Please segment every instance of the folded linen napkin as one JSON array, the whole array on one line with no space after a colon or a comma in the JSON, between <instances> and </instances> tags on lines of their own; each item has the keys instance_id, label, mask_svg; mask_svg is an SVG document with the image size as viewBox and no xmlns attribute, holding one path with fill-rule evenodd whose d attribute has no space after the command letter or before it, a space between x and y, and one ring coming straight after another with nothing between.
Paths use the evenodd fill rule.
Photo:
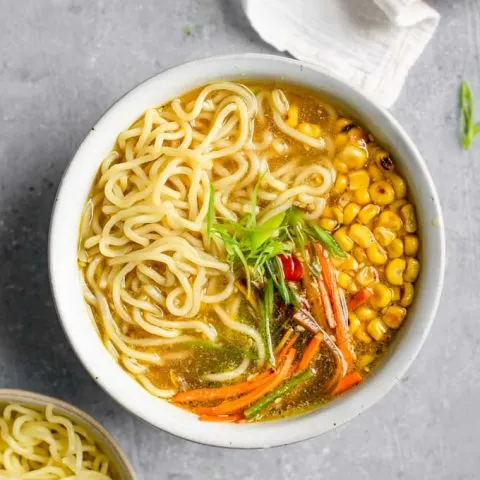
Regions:
<instances>
[{"instance_id":1,"label":"folded linen napkin","mask_svg":"<svg viewBox=\"0 0 480 480\"><path fill-rule=\"evenodd\" d=\"M438 12L421 0L243 0L244 10L253 27L265 41L281 51L287 51L294 57L317 65L355 86L384 106L389 107L396 101L410 69L433 36L440 19Z\"/></svg>"}]
</instances>

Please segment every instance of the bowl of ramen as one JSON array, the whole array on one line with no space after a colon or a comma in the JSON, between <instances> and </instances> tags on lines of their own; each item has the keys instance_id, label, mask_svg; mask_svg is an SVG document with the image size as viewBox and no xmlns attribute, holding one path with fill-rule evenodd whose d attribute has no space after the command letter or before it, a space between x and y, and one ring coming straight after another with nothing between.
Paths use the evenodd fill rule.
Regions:
<instances>
[{"instance_id":1,"label":"bowl of ramen","mask_svg":"<svg viewBox=\"0 0 480 480\"><path fill-rule=\"evenodd\" d=\"M156 426L187 439L213 445L248 448L275 446L313 437L351 419L381 398L399 379L417 355L434 318L444 277L444 235L440 208L434 185L420 154L398 123L375 103L341 81L297 61L263 54L209 58L171 69L143 83L117 102L90 131L64 176L55 204L50 237L50 270L53 291L62 325L79 358L96 381L123 406Z\"/></svg>"},{"instance_id":2,"label":"bowl of ramen","mask_svg":"<svg viewBox=\"0 0 480 480\"><path fill-rule=\"evenodd\" d=\"M73 406L60 400L35 393L19 390L0 389L0 427L2 434L0 445L0 478L34 479L49 480L63 479L92 480L135 480L135 475L125 456L112 436L97 422L84 412Z\"/></svg>"}]
</instances>

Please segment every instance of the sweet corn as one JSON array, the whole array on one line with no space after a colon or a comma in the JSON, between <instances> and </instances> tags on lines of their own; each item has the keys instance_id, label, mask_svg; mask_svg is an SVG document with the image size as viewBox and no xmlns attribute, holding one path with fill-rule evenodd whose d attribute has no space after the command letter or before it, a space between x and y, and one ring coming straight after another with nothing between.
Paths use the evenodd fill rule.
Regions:
<instances>
[{"instance_id":1,"label":"sweet corn","mask_svg":"<svg viewBox=\"0 0 480 480\"><path fill-rule=\"evenodd\" d=\"M377 181L372 184L369 189L370 196L373 202L377 204L382 206L387 205L391 203L395 200L395 192L391 184L386 181Z\"/></svg>"},{"instance_id":2,"label":"sweet corn","mask_svg":"<svg viewBox=\"0 0 480 480\"><path fill-rule=\"evenodd\" d=\"M397 302L400 301L401 297L401 291L400 287L396 286L391 288L392 294L392 300L393 302Z\"/></svg>"},{"instance_id":3,"label":"sweet corn","mask_svg":"<svg viewBox=\"0 0 480 480\"><path fill-rule=\"evenodd\" d=\"M402 240L398 238L395 238L390 244L387 248L388 254L390 258L397 258L402 256L404 252L404 248Z\"/></svg>"},{"instance_id":4,"label":"sweet corn","mask_svg":"<svg viewBox=\"0 0 480 480\"><path fill-rule=\"evenodd\" d=\"M377 283L371 287L373 291L373 295L370 299L370 302L373 307L379 309L383 308L389 305L392 301L392 289L381 283Z\"/></svg>"},{"instance_id":5,"label":"sweet corn","mask_svg":"<svg viewBox=\"0 0 480 480\"><path fill-rule=\"evenodd\" d=\"M362 168L365 164L367 160L367 152L362 148L358 146L352 144L348 144L336 157L346 164L349 169L357 169Z\"/></svg>"},{"instance_id":6,"label":"sweet corn","mask_svg":"<svg viewBox=\"0 0 480 480\"><path fill-rule=\"evenodd\" d=\"M400 200L396 200L390 204L388 208L392 211L394 212L398 212L399 209L403 206L407 204L407 201L404 199L398 199Z\"/></svg>"},{"instance_id":7,"label":"sweet corn","mask_svg":"<svg viewBox=\"0 0 480 480\"><path fill-rule=\"evenodd\" d=\"M363 225L357 224L352 224L349 230L349 235L352 240L363 248L367 248L374 243L375 240L373 234L369 228Z\"/></svg>"},{"instance_id":8,"label":"sweet corn","mask_svg":"<svg viewBox=\"0 0 480 480\"><path fill-rule=\"evenodd\" d=\"M394 166L393 162L388 152L380 148L376 148L373 154L373 157L376 164L384 171L389 171L393 170Z\"/></svg>"},{"instance_id":9,"label":"sweet corn","mask_svg":"<svg viewBox=\"0 0 480 480\"><path fill-rule=\"evenodd\" d=\"M393 232L382 226L380 226L375 228L373 232L375 237L379 244L383 246L383 247L387 247L395 238L395 234Z\"/></svg>"},{"instance_id":10,"label":"sweet corn","mask_svg":"<svg viewBox=\"0 0 480 480\"><path fill-rule=\"evenodd\" d=\"M351 294L354 294L358 292L359 290L359 289L356 283L352 281L348 288L348 292Z\"/></svg>"},{"instance_id":11,"label":"sweet corn","mask_svg":"<svg viewBox=\"0 0 480 480\"><path fill-rule=\"evenodd\" d=\"M400 216L393 212L387 210L382 212L379 217L378 221L378 225L386 228L395 232L401 229L403 224Z\"/></svg>"},{"instance_id":12,"label":"sweet corn","mask_svg":"<svg viewBox=\"0 0 480 480\"><path fill-rule=\"evenodd\" d=\"M348 137L351 142L359 142L363 140L364 142L366 139L366 133L361 127L355 126L354 127L349 129L347 133Z\"/></svg>"},{"instance_id":13,"label":"sweet corn","mask_svg":"<svg viewBox=\"0 0 480 480\"><path fill-rule=\"evenodd\" d=\"M366 225L367 224L376 216L380 213L381 207L377 205L371 204L364 206L361 210L358 215L358 220L362 223Z\"/></svg>"},{"instance_id":14,"label":"sweet corn","mask_svg":"<svg viewBox=\"0 0 480 480\"><path fill-rule=\"evenodd\" d=\"M400 327L406 315L406 309L402 307L396 306L390 306L383 317L384 322L388 327L396 329Z\"/></svg>"},{"instance_id":15,"label":"sweet corn","mask_svg":"<svg viewBox=\"0 0 480 480\"><path fill-rule=\"evenodd\" d=\"M348 183L348 178L347 176L343 174L338 174L333 189L333 193L339 194L343 193L347 189Z\"/></svg>"},{"instance_id":16,"label":"sweet corn","mask_svg":"<svg viewBox=\"0 0 480 480\"><path fill-rule=\"evenodd\" d=\"M365 188L357 189L354 193L355 198L357 203L363 206L369 203L370 203L370 197L369 190Z\"/></svg>"},{"instance_id":17,"label":"sweet corn","mask_svg":"<svg viewBox=\"0 0 480 480\"><path fill-rule=\"evenodd\" d=\"M351 224L355 219L358 213L360 212L361 208L358 204L352 202L348 204L345 208L343 213L344 215L344 221L343 223L347 225Z\"/></svg>"},{"instance_id":18,"label":"sweet corn","mask_svg":"<svg viewBox=\"0 0 480 480\"><path fill-rule=\"evenodd\" d=\"M365 330L363 326L362 326L356 331L355 336L356 336L358 340L362 341L364 343L371 343L372 341L372 339Z\"/></svg>"},{"instance_id":19,"label":"sweet corn","mask_svg":"<svg viewBox=\"0 0 480 480\"><path fill-rule=\"evenodd\" d=\"M337 226L337 222L335 219L327 218L321 218L319 221L319 225L324 229L330 232L332 232L335 228Z\"/></svg>"},{"instance_id":20,"label":"sweet corn","mask_svg":"<svg viewBox=\"0 0 480 480\"><path fill-rule=\"evenodd\" d=\"M289 107L287 114L287 118L286 122L290 127L295 128L296 128L298 124L299 114L299 106L294 104Z\"/></svg>"},{"instance_id":21,"label":"sweet corn","mask_svg":"<svg viewBox=\"0 0 480 480\"><path fill-rule=\"evenodd\" d=\"M333 217L330 217L336 219L338 223L344 223L344 217L343 210L339 207L332 207L331 212L332 210Z\"/></svg>"},{"instance_id":22,"label":"sweet corn","mask_svg":"<svg viewBox=\"0 0 480 480\"><path fill-rule=\"evenodd\" d=\"M375 360L375 356L370 354L364 354L358 358L357 365L358 370L363 370Z\"/></svg>"},{"instance_id":23,"label":"sweet corn","mask_svg":"<svg viewBox=\"0 0 480 480\"><path fill-rule=\"evenodd\" d=\"M385 251L378 243L374 243L369 247L367 249L367 255L369 259L373 264L382 265L386 263L388 259L387 255Z\"/></svg>"},{"instance_id":24,"label":"sweet corn","mask_svg":"<svg viewBox=\"0 0 480 480\"><path fill-rule=\"evenodd\" d=\"M406 263L406 267L404 276L404 280L407 282L415 282L419 274L420 268L420 264L418 260L414 258L407 258Z\"/></svg>"},{"instance_id":25,"label":"sweet corn","mask_svg":"<svg viewBox=\"0 0 480 480\"><path fill-rule=\"evenodd\" d=\"M322 217L329 218L329 219L333 219L334 218L333 211L332 206L331 208L328 204L324 209L322 213Z\"/></svg>"},{"instance_id":26,"label":"sweet corn","mask_svg":"<svg viewBox=\"0 0 480 480\"><path fill-rule=\"evenodd\" d=\"M348 255L346 259L343 259L343 260L338 266L339 269L344 270L358 270L359 266L357 261L356 260L352 255Z\"/></svg>"},{"instance_id":27,"label":"sweet corn","mask_svg":"<svg viewBox=\"0 0 480 480\"><path fill-rule=\"evenodd\" d=\"M403 206L400 210L400 214L404 222L405 229L408 233L412 233L416 232L417 228L417 222L414 208L412 204L408 204Z\"/></svg>"},{"instance_id":28,"label":"sweet corn","mask_svg":"<svg viewBox=\"0 0 480 480\"><path fill-rule=\"evenodd\" d=\"M356 278L357 282L361 285L365 287L370 285L378 281L378 272L375 267L371 266L365 266L357 273Z\"/></svg>"},{"instance_id":29,"label":"sweet corn","mask_svg":"<svg viewBox=\"0 0 480 480\"><path fill-rule=\"evenodd\" d=\"M345 130L349 130L345 127L347 127L351 126L353 128L355 125L351 119L348 119L344 117L341 117L336 120L335 125L335 133L339 133Z\"/></svg>"},{"instance_id":30,"label":"sweet corn","mask_svg":"<svg viewBox=\"0 0 480 480\"><path fill-rule=\"evenodd\" d=\"M311 137L316 138L320 137L321 133L321 129L319 125L303 122L298 126L298 131L299 131L304 134Z\"/></svg>"},{"instance_id":31,"label":"sweet corn","mask_svg":"<svg viewBox=\"0 0 480 480\"><path fill-rule=\"evenodd\" d=\"M340 151L343 150L348 143L349 141L348 135L344 133L340 133L336 135L335 139L335 143L336 151Z\"/></svg>"},{"instance_id":32,"label":"sweet corn","mask_svg":"<svg viewBox=\"0 0 480 480\"><path fill-rule=\"evenodd\" d=\"M419 246L419 240L417 236L412 234L407 234L404 238L404 250L406 255L410 256L414 256L417 254Z\"/></svg>"},{"instance_id":33,"label":"sweet corn","mask_svg":"<svg viewBox=\"0 0 480 480\"><path fill-rule=\"evenodd\" d=\"M348 274L342 271L338 273L338 285L342 288L346 290L349 288L353 280L352 279Z\"/></svg>"},{"instance_id":34,"label":"sweet corn","mask_svg":"<svg viewBox=\"0 0 480 480\"><path fill-rule=\"evenodd\" d=\"M406 307L410 306L413 300L414 294L414 288L412 284L410 283L406 283L403 288L403 293L401 297L400 304L401 306Z\"/></svg>"},{"instance_id":35,"label":"sweet corn","mask_svg":"<svg viewBox=\"0 0 480 480\"><path fill-rule=\"evenodd\" d=\"M351 250L353 248L354 244L353 240L348 236L347 232L345 227L342 227L333 234L333 235L335 239L343 250L347 252Z\"/></svg>"},{"instance_id":36,"label":"sweet corn","mask_svg":"<svg viewBox=\"0 0 480 480\"><path fill-rule=\"evenodd\" d=\"M348 167L346 163L341 159L337 157L333 162L333 166L337 172L343 173L347 173L348 171Z\"/></svg>"},{"instance_id":37,"label":"sweet corn","mask_svg":"<svg viewBox=\"0 0 480 480\"><path fill-rule=\"evenodd\" d=\"M352 191L362 188L368 188L370 181L370 177L367 171L363 169L354 171L349 174L349 184Z\"/></svg>"},{"instance_id":38,"label":"sweet corn","mask_svg":"<svg viewBox=\"0 0 480 480\"><path fill-rule=\"evenodd\" d=\"M367 328L368 333L376 340L378 341L382 340L383 337L387 331L387 328L380 318L375 318L368 323Z\"/></svg>"},{"instance_id":39,"label":"sweet corn","mask_svg":"<svg viewBox=\"0 0 480 480\"><path fill-rule=\"evenodd\" d=\"M383 173L381 169L376 165L375 164L371 164L368 168L368 173L369 173L372 180L374 181L381 180L383 177Z\"/></svg>"},{"instance_id":40,"label":"sweet corn","mask_svg":"<svg viewBox=\"0 0 480 480\"><path fill-rule=\"evenodd\" d=\"M368 258L365 249L362 248L358 246L355 246L353 250L353 254L357 261L364 264L368 262Z\"/></svg>"},{"instance_id":41,"label":"sweet corn","mask_svg":"<svg viewBox=\"0 0 480 480\"><path fill-rule=\"evenodd\" d=\"M402 286L404 281L403 277L406 267L406 262L404 259L396 258L389 262L386 268L385 273L387 281L393 285Z\"/></svg>"},{"instance_id":42,"label":"sweet corn","mask_svg":"<svg viewBox=\"0 0 480 480\"><path fill-rule=\"evenodd\" d=\"M363 322L371 320L376 317L377 314L376 311L369 307L364 305L363 305L359 307L354 312L358 319Z\"/></svg>"},{"instance_id":43,"label":"sweet corn","mask_svg":"<svg viewBox=\"0 0 480 480\"><path fill-rule=\"evenodd\" d=\"M355 313L349 313L348 317L349 319L349 327L351 334L355 334L359 329L361 326L361 322L358 318Z\"/></svg>"},{"instance_id":44,"label":"sweet corn","mask_svg":"<svg viewBox=\"0 0 480 480\"><path fill-rule=\"evenodd\" d=\"M407 192L407 189L405 181L398 175L394 173L388 172L390 173L385 174L392 184L395 194L398 199L401 199L405 197Z\"/></svg>"}]
</instances>

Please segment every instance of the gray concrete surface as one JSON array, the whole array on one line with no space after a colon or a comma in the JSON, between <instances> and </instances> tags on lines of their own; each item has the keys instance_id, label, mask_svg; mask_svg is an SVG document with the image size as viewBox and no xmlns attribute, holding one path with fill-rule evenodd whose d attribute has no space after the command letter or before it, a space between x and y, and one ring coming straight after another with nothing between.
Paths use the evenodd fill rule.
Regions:
<instances>
[{"instance_id":1,"label":"gray concrete surface","mask_svg":"<svg viewBox=\"0 0 480 480\"><path fill-rule=\"evenodd\" d=\"M444 210L447 234L448 268L442 303L432 331L418 359L400 384L372 409L345 426L314 440L267 451L231 451L192 444L153 428L119 407L91 380L74 355L59 326L49 292L46 257L48 224L52 202L63 171L88 129L117 97L145 78L172 65L202 56L239 52L273 52L249 27L236 0L159 0L0 0L0 386L23 388L54 395L70 401L94 415L119 439L142 480L278 479L480 479L480 297L479 293L480 219L480 137L469 153L461 151L458 144L457 91L461 78L468 78L480 100L480 2L476 0L432 0L443 16L438 33L413 70L393 112L415 140L426 159L438 187ZM192 24L192 35L185 36L183 26Z\"/></svg>"}]
</instances>

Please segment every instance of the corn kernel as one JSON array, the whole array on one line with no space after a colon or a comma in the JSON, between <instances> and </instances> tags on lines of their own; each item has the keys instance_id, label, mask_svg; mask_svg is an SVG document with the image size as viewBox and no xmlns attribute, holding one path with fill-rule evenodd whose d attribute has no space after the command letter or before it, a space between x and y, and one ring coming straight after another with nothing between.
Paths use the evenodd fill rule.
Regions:
<instances>
[{"instance_id":1,"label":"corn kernel","mask_svg":"<svg viewBox=\"0 0 480 480\"><path fill-rule=\"evenodd\" d=\"M369 259L373 264L382 265L386 263L388 259L387 255L385 251L378 243L374 243L369 247L367 249L367 255Z\"/></svg>"},{"instance_id":2,"label":"corn kernel","mask_svg":"<svg viewBox=\"0 0 480 480\"><path fill-rule=\"evenodd\" d=\"M364 264L368 262L368 258L365 249L362 248L358 246L355 246L353 250L353 254L357 261Z\"/></svg>"},{"instance_id":3,"label":"corn kernel","mask_svg":"<svg viewBox=\"0 0 480 480\"><path fill-rule=\"evenodd\" d=\"M381 207L377 205L371 204L364 206L361 210L358 215L358 220L362 223L366 225L367 224L376 216L380 213Z\"/></svg>"},{"instance_id":4,"label":"corn kernel","mask_svg":"<svg viewBox=\"0 0 480 480\"><path fill-rule=\"evenodd\" d=\"M348 171L348 167L346 163L339 158L337 156L333 162L333 166L336 171L340 173L347 173Z\"/></svg>"},{"instance_id":5,"label":"corn kernel","mask_svg":"<svg viewBox=\"0 0 480 480\"><path fill-rule=\"evenodd\" d=\"M406 309L402 307L396 306L390 306L383 317L384 322L388 327L396 329L400 327L406 315Z\"/></svg>"},{"instance_id":6,"label":"corn kernel","mask_svg":"<svg viewBox=\"0 0 480 480\"><path fill-rule=\"evenodd\" d=\"M336 219L338 223L344 223L344 217L343 210L339 207L332 207L331 212L332 210L333 217L330 217Z\"/></svg>"},{"instance_id":7,"label":"corn kernel","mask_svg":"<svg viewBox=\"0 0 480 480\"><path fill-rule=\"evenodd\" d=\"M333 211L332 207L331 207L327 205L324 209L322 213L322 217L329 218L329 219L333 219L334 218Z\"/></svg>"},{"instance_id":8,"label":"corn kernel","mask_svg":"<svg viewBox=\"0 0 480 480\"><path fill-rule=\"evenodd\" d=\"M419 274L420 268L420 264L418 260L414 258L408 258L406 261L406 267L404 276L404 280L407 282L415 282Z\"/></svg>"},{"instance_id":9,"label":"corn kernel","mask_svg":"<svg viewBox=\"0 0 480 480\"><path fill-rule=\"evenodd\" d=\"M407 189L406 184L402 177L394 173L389 172L385 174L392 184L393 188L395 192L396 198L401 199L405 197L407 192Z\"/></svg>"},{"instance_id":10,"label":"corn kernel","mask_svg":"<svg viewBox=\"0 0 480 480\"><path fill-rule=\"evenodd\" d=\"M369 190L365 188L355 190L354 195L357 203L361 205L365 205L370 203L370 197Z\"/></svg>"},{"instance_id":11,"label":"corn kernel","mask_svg":"<svg viewBox=\"0 0 480 480\"><path fill-rule=\"evenodd\" d=\"M321 129L320 129L319 125L303 122L298 127L298 131L299 131L304 134L311 137L316 138L320 137L321 133Z\"/></svg>"},{"instance_id":12,"label":"corn kernel","mask_svg":"<svg viewBox=\"0 0 480 480\"><path fill-rule=\"evenodd\" d=\"M402 240L398 238L395 238L390 244L387 248L388 254L390 258L398 258L402 256L404 252L404 248Z\"/></svg>"},{"instance_id":13,"label":"corn kernel","mask_svg":"<svg viewBox=\"0 0 480 480\"><path fill-rule=\"evenodd\" d=\"M403 288L403 293L401 297L400 303L403 307L407 307L410 306L413 300L414 296L414 288L412 284L410 283L406 283Z\"/></svg>"},{"instance_id":14,"label":"corn kernel","mask_svg":"<svg viewBox=\"0 0 480 480\"><path fill-rule=\"evenodd\" d=\"M353 280L352 279L349 275L342 271L338 273L338 285L342 288L346 290L348 290L349 287Z\"/></svg>"},{"instance_id":15,"label":"corn kernel","mask_svg":"<svg viewBox=\"0 0 480 480\"><path fill-rule=\"evenodd\" d=\"M349 313L349 327L351 334L355 334L359 329L361 326L361 322L358 318L354 313Z\"/></svg>"},{"instance_id":16,"label":"corn kernel","mask_svg":"<svg viewBox=\"0 0 480 480\"><path fill-rule=\"evenodd\" d=\"M397 302L400 301L401 297L401 291L400 287L396 286L391 288L392 294L392 300L393 302Z\"/></svg>"},{"instance_id":17,"label":"corn kernel","mask_svg":"<svg viewBox=\"0 0 480 480\"><path fill-rule=\"evenodd\" d=\"M347 252L351 250L353 248L354 244L353 240L347 235L346 227L342 227L333 234L333 235L335 239L343 250Z\"/></svg>"},{"instance_id":18,"label":"corn kernel","mask_svg":"<svg viewBox=\"0 0 480 480\"><path fill-rule=\"evenodd\" d=\"M414 256L417 254L419 246L419 240L417 236L412 234L407 234L404 238L404 250L406 255L410 256Z\"/></svg>"},{"instance_id":19,"label":"corn kernel","mask_svg":"<svg viewBox=\"0 0 480 480\"><path fill-rule=\"evenodd\" d=\"M377 283L371 287L373 291L373 295L370 299L370 304L375 308L379 309L383 308L387 306L391 303L392 299L392 289L381 283Z\"/></svg>"},{"instance_id":20,"label":"corn kernel","mask_svg":"<svg viewBox=\"0 0 480 480\"><path fill-rule=\"evenodd\" d=\"M356 260L353 256L349 254L346 259L342 259L341 263L337 265L335 265L337 269L344 270L358 270L359 266L357 261Z\"/></svg>"},{"instance_id":21,"label":"corn kernel","mask_svg":"<svg viewBox=\"0 0 480 480\"><path fill-rule=\"evenodd\" d=\"M344 117L341 117L336 120L335 125L335 133L339 133L343 131L346 127L351 126L353 127L354 125L352 120Z\"/></svg>"},{"instance_id":22,"label":"corn kernel","mask_svg":"<svg viewBox=\"0 0 480 480\"><path fill-rule=\"evenodd\" d=\"M373 234L368 227L358 224L352 224L349 230L349 235L352 240L363 248L367 248L374 243L375 240Z\"/></svg>"},{"instance_id":23,"label":"corn kernel","mask_svg":"<svg viewBox=\"0 0 480 480\"><path fill-rule=\"evenodd\" d=\"M373 181L381 180L383 177L383 173L382 171L377 165L373 164L368 167L368 172L370 175Z\"/></svg>"},{"instance_id":24,"label":"corn kernel","mask_svg":"<svg viewBox=\"0 0 480 480\"><path fill-rule=\"evenodd\" d=\"M329 218L321 218L319 221L319 225L324 229L330 232L332 232L335 228L337 225L337 221L333 219Z\"/></svg>"},{"instance_id":25,"label":"corn kernel","mask_svg":"<svg viewBox=\"0 0 480 480\"><path fill-rule=\"evenodd\" d=\"M354 294L358 292L359 290L359 289L356 283L352 281L348 288L348 292L351 294Z\"/></svg>"},{"instance_id":26,"label":"corn kernel","mask_svg":"<svg viewBox=\"0 0 480 480\"><path fill-rule=\"evenodd\" d=\"M382 206L387 205L391 203L395 200L395 193L393 188L391 184L386 181L377 181L372 184L369 189L370 196L373 202L377 204Z\"/></svg>"},{"instance_id":27,"label":"corn kernel","mask_svg":"<svg viewBox=\"0 0 480 480\"><path fill-rule=\"evenodd\" d=\"M353 143L357 142L357 143L363 140L364 141L366 140L367 136L366 132L360 127L356 126L352 127L347 133L349 140Z\"/></svg>"},{"instance_id":28,"label":"corn kernel","mask_svg":"<svg viewBox=\"0 0 480 480\"><path fill-rule=\"evenodd\" d=\"M365 287L370 285L378 281L378 273L375 267L371 266L365 266L357 273L356 278L357 282L361 285Z\"/></svg>"},{"instance_id":29,"label":"corn kernel","mask_svg":"<svg viewBox=\"0 0 480 480\"><path fill-rule=\"evenodd\" d=\"M394 212L397 213L399 209L403 206L407 204L407 201L404 199L398 199L400 200L396 200L389 205L388 209Z\"/></svg>"},{"instance_id":30,"label":"corn kernel","mask_svg":"<svg viewBox=\"0 0 480 480\"><path fill-rule=\"evenodd\" d=\"M339 194L343 193L347 188L348 184L348 178L346 175L340 174L338 174L333 189L333 193Z\"/></svg>"},{"instance_id":31,"label":"corn kernel","mask_svg":"<svg viewBox=\"0 0 480 480\"><path fill-rule=\"evenodd\" d=\"M404 281L403 277L406 267L406 262L404 259L396 258L389 262L386 268L385 273L387 281L393 285L402 286Z\"/></svg>"},{"instance_id":32,"label":"corn kernel","mask_svg":"<svg viewBox=\"0 0 480 480\"><path fill-rule=\"evenodd\" d=\"M361 208L358 204L351 202L345 208L343 213L344 215L344 224L348 225L352 223L355 219Z\"/></svg>"},{"instance_id":33,"label":"corn kernel","mask_svg":"<svg viewBox=\"0 0 480 480\"><path fill-rule=\"evenodd\" d=\"M354 171L349 174L349 183L351 191L363 188L368 188L370 182L370 178L368 172L363 169L361 170Z\"/></svg>"},{"instance_id":34,"label":"corn kernel","mask_svg":"<svg viewBox=\"0 0 480 480\"><path fill-rule=\"evenodd\" d=\"M364 343L371 343L372 341L371 337L368 334L365 330L363 326L362 326L356 331L355 336L356 336L358 340L362 341Z\"/></svg>"},{"instance_id":35,"label":"corn kernel","mask_svg":"<svg viewBox=\"0 0 480 480\"><path fill-rule=\"evenodd\" d=\"M362 148L358 146L352 144L348 144L337 156L339 160L346 164L349 169L357 169L362 168L365 164L367 160L367 152Z\"/></svg>"},{"instance_id":36,"label":"corn kernel","mask_svg":"<svg viewBox=\"0 0 480 480\"><path fill-rule=\"evenodd\" d=\"M414 208L412 204L408 204L403 206L400 210L400 214L404 222L405 229L408 233L412 233L416 232L417 228L417 222Z\"/></svg>"},{"instance_id":37,"label":"corn kernel","mask_svg":"<svg viewBox=\"0 0 480 480\"><path fill-rule=\"evenodd\" d=\"M403 224L400 216L393 212L387 210L380 213L378 221L378 225L383 226L395 232L401 229Z\"/></svg>"},{"instance_id":38,"label":"corn kernel","mask_svg":"<svg viewBox=\"0 0 480 480\"><path fill-rule=\"evenodd\" d=\"M390 171L394 168L394 164L388 152L380 148L376 148L373 154L374 160L377 165L384 171Z\"/></svg>"},{"instance_id":39,"label":"corn kernel","mask_svg":"<svg viewBox=\"0 0 480 480\"><path fill-rule=\"evenodd\" d=\"M343 150L348 143L349 141L348 135L344 133L340 133L335 136L335 143L336 151L340 151Z\"/></svg>"},{"instance_id":40,"label":"corn kernel","mask_svg":"<svg viewBox=\"0 0 480 480\"><path fill-rule=\"evenodd\" d=\"M375 318L368 323L367 328L368 333L376 340L378 341L382 340L383 337L387 331L387 327L386 326L382 321L381 319L377 318Z\"/></svg>"},{"instance_id":41,"label":"corn kernel","mask_svg":"<svg viewBox=\"0 0 480 480\"><path fill-rule=\"evenodd\" d=\"M374 356L370 354L365 354L361 356L360 356L357 362L357 367L359 370L363 370L375 360L375 356Z\"/></svg>"},{"instance_id":42,"label":"corn kernel","mask_svg":"<svg viewBox=\"0 0 480 480\"><path fill-rule=\"evenodd\" d=\"M288 110L286 123L292 128L296 128L298 124L299 114L299 109L298 105L291 105Z\"/></svg>"},{"instance_id":43,"label":"corn kernel","mask_svg":"<svg viewBox=\"0 0 480 480\"><path fill-rule=\"evenodd\" d=\"M362 305L355 310L355 314L359 320L363 322L371 320L376 317L377 314L376 311L369 307L368 306Z\"/></svg>"},{"instance_id":44,"label":"corn kernel","mask_svg":"<svg viewBox=\"0 0 480 480\"><path fill-rule=\"evenodd\" d=\"M379 226L374 229L374 235L379 244L383 246L383 247L387 247L395 238L396 237L394 233L383 226Z\"/></svg>"}]
</instances>

